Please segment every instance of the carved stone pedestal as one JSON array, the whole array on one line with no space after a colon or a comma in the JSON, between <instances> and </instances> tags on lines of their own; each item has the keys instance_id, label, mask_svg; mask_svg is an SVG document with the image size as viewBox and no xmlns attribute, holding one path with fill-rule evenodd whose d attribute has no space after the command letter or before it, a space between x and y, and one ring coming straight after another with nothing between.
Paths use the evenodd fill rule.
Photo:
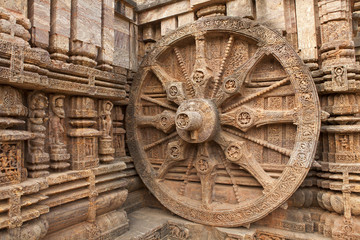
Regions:
<instances>
[{"instance_id":1,"label":"carved stone pedestal","mask_svg":"<svg viewBox=\"0 0 360 240\"><path fill-rule=\"evenodd\" d=\"M115 149L112 146L113 141L111 137L100 137L99 140L99 147L100 161L106 163L106 162L110 162L114 160L113 154L115 153Z\"/></svg>"},{"instance_id":2,"label":"carved stone pedestal","mask_svg":"<svg viewBox=\"0 0 360 240\"><path fill-rule=\"evenodd\" d=\"M95 109L95 102L93 99L86 97L73 97L71 100L71 108L69 116L71 118L70 124L73 128L68 131L68 135L71 139L70 138L72 160L71 167L74 170L80 170L92 168L97 167L99 163L98 152L98 138L102 133L96 129L92 128L96 124L95 117L97 117L97 112Z\"/></svg>"},{"instance_id":3,"label":"carved stone pedestal","mask_svg":"<svg viewBox=\"0 0 360 240\"><path fill-rule=\"evenodd\" d=\"M54 145L50 145L50 157L52 161L51 165L50 165L52 169L57 170L62 170L67 169L70 165L70 163L66 162L70 159L70 155L67 151L66 145L60 145L52 144Z\"/></svg>"},{"instance_id":4,"label":"carved stone pedestal","mask_svg":"<svg viewBox=\"0 0 360 240\"><path fill-rule=\"evenodd\" d=\"M71 138L71 142L72 150L71 148L72 162L72 170L79 170L92 168L98 166L99 162L97 144L98 146L97 138L100 134L98 130L87 128L82 129L71 129L68 134Z\"/></svg>"},{"instance_id":5,"label":"carved stone pedestal","mask_svg":"<svg viewBox=\"0 0 360 240\"><path fill-rule=\"evenodd\" d=\"M49 175L48 168L49 168L49 164L48 164L50 159L48 153L39 153L31 156L28 160L29 165L28 166L29 172L29 176L33 178L42 177Z\"/></svg>"}]
</instances>

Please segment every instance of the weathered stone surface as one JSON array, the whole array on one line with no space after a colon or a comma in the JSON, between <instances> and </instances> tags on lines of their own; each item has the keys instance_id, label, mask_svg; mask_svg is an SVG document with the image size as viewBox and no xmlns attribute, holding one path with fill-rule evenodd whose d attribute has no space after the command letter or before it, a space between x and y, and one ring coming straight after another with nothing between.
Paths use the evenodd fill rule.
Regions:
<instances>
[{"instance_id":1,"label":"weathered stone surface","mask_svg":"<svg viewBox=\"0 0 360 240\"><path fill-rule=\"evenodd\" d=\"M100 68L104 70L110 70L112 69L111 65L113 64L114 48L114 3L112 0L108 0L106 1L102 1L102 5L101 38L101 47L97 61L100 66L97 68Z\"/></svg>"},{"instance_id":2,"label":"weathered stone surface","mask_svg":"<svg viewBox=\"0 0 360 240\"><path fill-rule=\"evenodd\" d=\"M77 0L72 3L74 14L72 14L72 41L80 41L98 46L101 46L101 13L102 5L100 0L92 0L88 1L82 0ZM85 32L84 29L88 29Z\"/></svg>"},{"instance_id":3,"label":"weathered stone surface","mask_svg":"<svg viewBox=\"0 0 360 240\"><path fill-rule=\"evenodd\" d=\"M50 39L50 43L49 50L53 59L64 60L68 59L69 46L70 32L71 26L70 22L71 18L71 0L65 0L63 1L51 1L51 18Z\"/></svg>"},{"instance_id":4,"label":"weathered stone surface","mask_svg":"<svg viewBox=\"0 0 360 240\"><path fill-rule=\"evenodd\" d=\"M176 18L172 17L173 18L169 18L161 21L161 35L163 36L169 32L176 29L177 25L177 23Z\"/></svg>"},{"instance_id":5,"label":"weathered stone surface","mask_svg":"<svg viewBox=\"0 0 360 240\"><path fill-rule=\"evenodd\" d=\"M318 56L317 45L316 22L315 21L315 4L313 0L304 0L300 1L296 1L296 11L297 25L298 43L298 47L300 52L300 56L305 60L317 60Z\"/></svg>"},{"instance_id":6,"label":"weathered stone surface","mask_svg":"<svg viewBox=\"0 0 360 240\"><path fill-rule=\"evenodd\" d=\"M102 1L98 0L84 1L86 0L76 0L72 2L72 16L71 20L72 24L71 29L71 38L70 47L71 55L70 60L74 63L91 67L95 67L97 63L94 61L97 56L98 52L97 48L101 46L101 28L102 6ZM89 29L86 31L82 30L84 29Z\"/></svg>"},{"instance_id":7,"label":"weathered stone surface","mask_svg":"<svg viewBox=\"0 0 360 240\"><path fill-rule=\"evenodd\" d=\"M191 23L195 21L195 16L193 12L188 12L190 13L183 14L178 16L178 27L185 25L189 23Z\"/></svg>"},{"instance_id":8,"label":"weathered stone surface","mask_svg":"<svg viewBox=\"0 0 360 240\"><path fill-rule=\"evenodd\" d=\"M27 15L28 7L27 1L25 0L20 0L16 1L10 0L1 0L0 2L0 6L4 7L9 11L21 17L23 17Z\"/></svg>"},{"instance_id":9,"label":"weathered stone surface","mask_svg":"<svg viewBox=\"0 0 360 240\"><path fill-rule=\"evenodd\" d=\"M284 4L282 0L275 0L273 1L256 1L256 19L262 23L263 23L272 28L275 29L281 33L285 30L285 21L283 12Z\"/></svg>"},{"instance_id":10,"label":"weathered stone surface","mask_svg":"<svg viewBox=\"0 0 360 240\"><path fill-rule=\"evenodd\" d=\"M244 17L252 19L255 19L256 15L256 11L254 3L252 0L235 0L233 1L229 1L226 6L227 8L227 16L237 16Z\"/></svg>"},{"instance_id":11,"label":"weathered stone surface","mask_svg":"<svg viewBox=\"0 0 360 240\"><path fill-rule=\"evenodd\" d=\"M31 29L32 40L31 41L34 45L38 47L47 48L49 45L50 20L50 1L48 0L41 1L39 0L31 0L28 7L29 9L29 18L31 21L32 28Z\"/></svg>"},{"instance_id":12,"label":"weathered stone surface","mask_svg":"<svg viewBox=\"0 0 360 240\"><path fill-rule=\"evenodd\" d=\"M161 9L157 8L142 12L139 15L139 24L142 24L166 18L183 13L185 13L191 11L189 1L185 0L175 2L165 6Z\"/></svg>"}]
</instances>

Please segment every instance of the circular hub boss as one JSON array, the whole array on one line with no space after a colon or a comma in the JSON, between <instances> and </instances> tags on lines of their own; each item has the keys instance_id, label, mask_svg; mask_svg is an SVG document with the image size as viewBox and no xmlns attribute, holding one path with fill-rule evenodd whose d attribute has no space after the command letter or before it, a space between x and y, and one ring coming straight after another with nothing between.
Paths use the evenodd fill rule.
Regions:
<instances>
[{"instance_id":1,"label":"circular hub boss","mask_svg":"<svg viewBox=\"0 0 360 240\"><path fill-rule=\"evenodd\" d=\"M248 20L226 17L216 17L197 21L189 25L182 27L162 38L144 59L132 87L129 105L127 111L127 134L130 153L133 157L136 169L146 185L162 204L175 213L190 220L209 225L230 227L246 224L262 218L285 202L296 190L304 179L312 163L319 133L320 119L318 98L313 82L307 70L295 52L283 38L274 31Z\"/></svg>"}]
</instances>

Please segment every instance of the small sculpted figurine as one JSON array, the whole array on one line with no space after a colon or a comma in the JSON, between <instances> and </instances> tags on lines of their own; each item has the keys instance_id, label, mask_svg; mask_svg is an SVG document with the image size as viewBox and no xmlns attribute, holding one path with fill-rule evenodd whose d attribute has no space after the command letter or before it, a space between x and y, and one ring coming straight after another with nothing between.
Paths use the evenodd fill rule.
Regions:
<instances>
[{"instance_id":1,"label":"small sculpted figurine","mask_svg":"<svg viewBox=\"0 0 360 240\"><path fill-rule=\"evenodd\" d=\"M112 103L109 101L104 101L103 103L102 110L100 114L100 127L102 132L102 136L106 138L110 137L112 124L111 113L111 111L113 107L113 103Z\"/></svg>"},{"instance_id":2,"label":"small sculpted figurine","mask_svg":"<svg viewBox=\"0 0 360 240\"><path fill-rule=\"evenodd\" d=\"M53 113L53 117L52 115L50 122L50 126L52 131L52 138L53 144L60 145L64 145L64 141L63 137L64 131L63 120L65 117L64 104L64 100L65 96L63 95L56 95L52 97L51 102L51 109Z\"/></svg>"},{"instance_id":3,"label":"small sculpted figurine","mask_svg":"<svg viewBox=\"0 0 360 240\"><path fill-rule=\"evenodd\" d=\"M31 96L30 100L29 109L30 107L29 118L29 127L32 132L36 134L36 138L30 141L30 149L33 154L40 154L44 153L45 137L46 128L44 124L47 122L48 118L47 118L45 110L48 105L48 100L46 96L42 93L36 92Z\"/></svg>"}]
</instances>

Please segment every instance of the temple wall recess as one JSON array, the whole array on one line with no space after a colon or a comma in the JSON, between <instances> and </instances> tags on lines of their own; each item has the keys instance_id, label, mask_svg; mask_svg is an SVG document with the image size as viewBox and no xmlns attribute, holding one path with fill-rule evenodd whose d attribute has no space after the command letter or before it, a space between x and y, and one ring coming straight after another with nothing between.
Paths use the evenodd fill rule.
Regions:
<instances>
[{"instance_id":1,"label":"temple wall recess","mask_svg":"<svg viewBox=\"0 0 360 240\"><path fill-rule=\"evenodd\" d=\"M114 47L114 30L115 2L111 1L69 1L26 1L20 0L0 3L0 20L2 24L0 31L0 190L0 239L112 239L128 230L129 222L126 211L141 200L126 202L129 195L129 184L131 193L142 187L135 172L125 144L124 113L128 98L129 83L134 71L113 63ZM128 9L133 13L133 4Z\"/></svg>"}]
</instances>

